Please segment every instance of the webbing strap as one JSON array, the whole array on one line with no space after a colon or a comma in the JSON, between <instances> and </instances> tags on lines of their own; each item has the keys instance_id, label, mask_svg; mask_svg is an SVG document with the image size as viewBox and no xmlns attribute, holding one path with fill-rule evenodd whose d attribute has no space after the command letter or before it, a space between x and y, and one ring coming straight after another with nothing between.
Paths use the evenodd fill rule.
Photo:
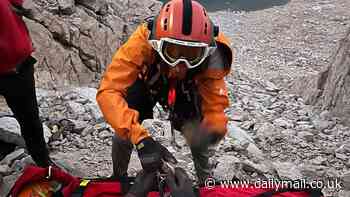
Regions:
<instances>
[{"instance_id":1,"label":"webbing strap","mask_svg":"<svg viewBox=\"0 0 350 197\"><path fill-rule=\"evenodd\" d=\"M81 181L79 187L72 193L71 197L83 197L84 193L85 190L90 181L91 180L84 179L82 180Z\"/></svg>"}]
</instances>

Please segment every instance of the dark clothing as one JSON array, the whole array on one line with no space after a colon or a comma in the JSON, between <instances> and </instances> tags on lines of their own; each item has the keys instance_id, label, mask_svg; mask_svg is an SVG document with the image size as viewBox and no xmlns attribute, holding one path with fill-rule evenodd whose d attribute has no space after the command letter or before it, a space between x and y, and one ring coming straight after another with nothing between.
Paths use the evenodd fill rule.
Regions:
<instances>
[{"instance_id":1,"label":"dark clothing","mask_svg":"<svg viewBox=\"0 0 350 197\"><path fill-rule=\"evenodd\" d=\"M16 146L15 144L5 142L0 140L0 161L4 159L6 156L7 155L11 153L15 150Z\"/></svg>"},{"instance_id":2,"label":"dark clothing","mask_svg":"<svg viewBox=\"0 0 350 197\"><path fill-rule=\"evenodd\" d=\"M153 119L153 108L156 104L157 100L152 99L147 86L142 80L136 80L132 86L128 88L126 98L129 108L139 111L139 120L141 124L144 119ZM116 135L113 139L112 151L113 169L114 176L126 176L129 162L133 147L132 143L129 141L121 138ZM178 95L174 107L174 119L172 122L176 129L180 131L183 124L185 124L184 120L191 121L201 119L200 114L194 113L196 110L195 102L188 102L185 95ZM195 165L196 171L199 178L200 182L204 181L206 178L210 176L211 170L208 161L209 158L208 149L206 148L200 150L196 150L191 148L193 158ZM194 94L194 91L190 92Z\"/></svg>"},{"instance_id":3,"label":"dark clothing","mask_svg":"<svg viewBox=\"0 0 350 197\"><path fill-rule=\"evenodd\" d=\"M132 151L133 145L130 141L122 139L116 135L113 138L112 152L113 170L113 177L127 177L128 164L129 164ZM207 178L211 176L211 171L212 169L209 163L209 158L210 156L208 148L199 150L197 149L190 149L193 157L194 164L198 178L199 178L199 183L204 183Z\"/></svg>"},{"instance_id":4,"label":"dark clothing","mask_svg":"<svg viewBox=\"0 0 350 197\"><path fill-rule=\"evenodd\" d=\"M17 73L13 73L4 75L0 75L0 95L4 96L8 105L12 111L19 124L21 128L21 133L24 139L29 153L32 157L36 164L40 166L49 166L49 156L43 134L43 129L42 124L39 118L39 114L37 102L36 97L34 75L34 67L35 59L31 57L21 66L20 65L21 69Z\"/></svg>"},{"instance_id":5,"label":"dark clothing","mask_svg":"<svg viewBox=\"0 0 350 197\"><path fill-rule=\"evenodd\" d=\"M139 111L139 118L140 122L146 119L153 119L153 107L155 104L146 90L146 86L142 80L136 80L132 86L128 88L126 99L128 105L131 109L135 109ZM127 176L127 171L133 147L133 145L129 140L124 140L117 136L116 135L113 139L112 149L113 171L114 176Z\"/></svg>"}]
</instances>

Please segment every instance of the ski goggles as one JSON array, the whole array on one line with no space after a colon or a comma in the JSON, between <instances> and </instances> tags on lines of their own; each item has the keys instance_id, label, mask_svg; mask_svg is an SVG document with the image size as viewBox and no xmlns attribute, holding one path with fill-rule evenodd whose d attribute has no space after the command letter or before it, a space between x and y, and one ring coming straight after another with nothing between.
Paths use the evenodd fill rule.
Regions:
<instances>
[{"instance_id":1,"label":"ski goggles","mask_svg":"<svg viewBox=\"0 0 350 197\"><path fill-rule=\"evenodd\" d=\"M168 38L162 38L159 40L151 40L149 41L153 48L158 52L160 56L166 63L172 67L174 67L181 62L185 63L189 69L194 68L200 65L209 55L213 53L217 46L212 47L205 43L194 42L184 41Z\"/></svg>"}]
</instances>

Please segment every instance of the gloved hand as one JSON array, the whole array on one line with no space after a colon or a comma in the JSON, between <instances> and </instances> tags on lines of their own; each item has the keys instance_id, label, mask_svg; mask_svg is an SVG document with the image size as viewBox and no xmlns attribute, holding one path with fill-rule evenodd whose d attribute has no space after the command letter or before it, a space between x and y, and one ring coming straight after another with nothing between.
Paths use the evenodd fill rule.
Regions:
<instances>
[{"instance_id":1,"label":"gloved hand","mask_svg":"<svg viewBox=\"0 0 350 197\"><path fill-rule=\"evenodd\" d=\"M136 150L137 148L139 158L143 169L147 172L154 172L160 169L161 167L161 163L162 159L170 163L176 164L177 162L176 158L162 145L158 142L156 142L152 137L148 137L144 139L141 142L136 145Z\"/></svg>"},{"instance_id":2,"label":"gloved hand","mask_svg":"<svg viewBox=\"0 0 350 197\"><path fill-rule=\"evenodd\" d=\"M195 197L195 195L192 186L192 182L184 170L180 168L175 168L175 174L169 173L167 175L166 180L165 180L170 189L172 197Z\"/></svg>"},{"instance_id":3,"label":"gloved hand","mask_svg":"<svg viewBox=\"0 0 350 197\"><path fill-rule=\"evenodd\" d=\"M155 183L156 179L156 172L151 173L147 173L144 171L142 171L137 174L134 184L131 187L129 191L125 197L146 197L149 192L150 192L152 188Z\"/></svg>"}]
</instances>

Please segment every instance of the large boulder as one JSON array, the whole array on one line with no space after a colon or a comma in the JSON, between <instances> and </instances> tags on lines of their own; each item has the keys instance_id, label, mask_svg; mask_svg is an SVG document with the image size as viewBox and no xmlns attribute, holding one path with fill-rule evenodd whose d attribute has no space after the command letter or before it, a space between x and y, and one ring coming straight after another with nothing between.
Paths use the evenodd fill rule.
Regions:
<instances>
[{"instance_id":1,"label":"large boulder","mask_svg":"<svg viewBox=\"0 0 350 197\"><path fill-rule=\"evenodd\" d=\"M11 117L4 117L0 118L0 140L4 142L18 145L24 147L25 145L23 138L21 136L20 127L16 119Z\"/></svg>"},{"instance_id":2,"label":"large boulder","mask_svg":"<svg viewBox=\"0 0 350 197\"><path fill-rule=\"evenodd\" d=\"M292 86L291 91L302 96L307 104L317 105L324 110L328 110L342 119L344 123L349 125L350 110L350 106L349 102L350 98L350 50L350 30L349 28L343 39L340 40L338 47L334 50L334 54L329 65L321 72L312 76L303 76L295 81ZM332 126L331 122L326 122L322 124L316 122L316 126L321 130Z\"/></svg>"},{"instance_id":3,"label":"large boulder","mask_svg":"<svg viewBox=\"0 0 350 197\"><path fill-rule=\"evenodd\" d=\"M113 0L60 0L56 1L46 0L27 0L29 6L32 10L32 15L28 16L25 20L32 38L35 50L34 56L38 61L36 68L36 73L37 83L40 87L49 88L56 88L65 87L71 85L86 85L98 81L100 75L111 61L112 56L116 50L145 18L155 15L162 4L155 0L133 0L129 1Z\"/></svg>"}]
</instances>

